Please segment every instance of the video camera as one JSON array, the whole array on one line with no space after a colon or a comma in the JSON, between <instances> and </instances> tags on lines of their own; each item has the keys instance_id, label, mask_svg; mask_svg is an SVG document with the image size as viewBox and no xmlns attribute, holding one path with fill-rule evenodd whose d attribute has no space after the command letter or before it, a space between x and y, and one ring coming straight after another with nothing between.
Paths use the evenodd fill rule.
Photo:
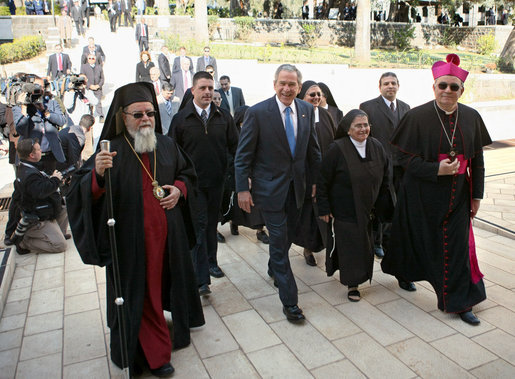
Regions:
<instances>
[{"instance_id":1,"label":"video camera","mask_svg":"<svg viewBox=\"0 0 515 379\"><path fill-rule=\"evenodd\" d=\"M27 97L22 102L22 104L41 103L43 100L44 89L40 86L34 83L36 76L32 74L19 73L7 79L5 89L5 96L9 106L19 105L18 97L20 93L24 92L27 93Z\"/></svg>"},{"instance_id":2,"label":"video camera","mask_svg":"<svg viewBox=\"0 0 515 379\"><path fill-rule=\"evenodd\" d=\"M29 104L39 104L43 103L43 100L44 90L39 84L31 83L24 83L21 88L21 92L25 92L27 94L25 98L22 102L22 104L28 105Z\"/></svg>"},{"instance_id":3,"label":"video camera","mask_svg":"<svg viewBox=\"0 0 515 379\"><path fill-rule=\"evenodd\" d=\"M71 75L69 79L69 83L68 88L71 89L77 90L78 89L82 89L82 88L86 83L86 79L84 76L80 76L73 74L75 75Z\"/></svg>"}]
</instances>

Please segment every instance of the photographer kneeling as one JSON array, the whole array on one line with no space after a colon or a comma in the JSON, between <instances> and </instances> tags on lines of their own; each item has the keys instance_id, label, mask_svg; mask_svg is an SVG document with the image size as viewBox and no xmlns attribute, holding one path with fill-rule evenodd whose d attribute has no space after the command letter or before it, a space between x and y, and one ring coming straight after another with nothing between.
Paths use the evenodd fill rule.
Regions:
<instances>
[{"instance_id":1,"label":"photographer kneeling","mask_svg":"<svg viewBox=\"0 0 515 379\"><path fill-rule=\"evenodd\" d=\"M17 174L16 185L21 194L21 207L23 216L13 238L16 242L17 252L21 254L27 254L31 252L42 253L53 253L64 252L66 248L65 234L67 226L67 215L62 205L61 196L58 189L63 175L59 171L55 171L49 176L34 166L41 160L41 148L38 139L26 139L18 141L17 150L20 161ZM20 233L21 226L27 228L24 234ZM35 220L37 216L38 221L32 224L29 220Z\"/></svg>"}]
</instances>

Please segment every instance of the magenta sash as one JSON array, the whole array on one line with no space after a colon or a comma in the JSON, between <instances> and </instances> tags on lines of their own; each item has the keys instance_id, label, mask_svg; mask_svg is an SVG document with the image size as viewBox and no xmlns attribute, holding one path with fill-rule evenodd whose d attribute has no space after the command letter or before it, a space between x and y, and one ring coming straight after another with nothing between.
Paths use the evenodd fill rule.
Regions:
<instances>
[{"instance_id":1,"label":"magenta sash","mask_svg":"<svg viewBox=\"0 0 515 379\"><path fill-rule=\"evenodd\" d=\"M472 224L472 219L470 219L469 224L469 258L471 273L471 279L474 284L478 283L482 279L484 275L480 272L476 252L476 248L475 241ZM461 175L467 173L468 160L464 160L464 155L461 154L454 157L460 162L460 166L456 175ZM469 183L469 187L471 196L471 203L472 201L472 180L471 175L469 170L467 177L467 182ZM439 154L438 159L439 162L450 157L446 154Z\"/></svg>"}]
</instances>

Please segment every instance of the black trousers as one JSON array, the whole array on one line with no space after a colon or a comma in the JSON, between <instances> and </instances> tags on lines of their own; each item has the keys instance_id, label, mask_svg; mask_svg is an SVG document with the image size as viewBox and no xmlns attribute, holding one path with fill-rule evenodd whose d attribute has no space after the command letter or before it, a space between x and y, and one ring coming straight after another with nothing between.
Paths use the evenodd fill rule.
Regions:
<instances>
[{"instance_id":1,"label":"black trousers","mask_svg":"<svg viewBox=\"0 0 515 379\"><path fill-rule=\"evenodd\" d=\"M128 26L128 21L130 22L130 26L133 27L133 22L131 12L131 10L126 10L123 12L125 20L124 21L124 26Z\"/></svg>"},{"instance_id":2,"label":"black trousers","mask_svg":"<svg viewBox=\"0 0 515 379\"><path fill-rule=\"evenodd\" d=\"M198 214L199 231L201 238L201 244L203 245L208 257L209 266L212 267L217 266L217 249L218 245L217 236L217 226L218 222L223 190L223 183L217 186L205 188L200 188L198 192Z\"/></svg>"},{"instance_id":3,"label":"black trousers","mask_svg":"<svg viewBox=\"0 0 515 379\"><path fill-rule=\"evenodd\" d=\"M291 184L288 193L284 207L278 211L270 211L260 210L269 233L269 251L270 257L268 265L270 270L274 276L278 286L280 299L283 305L288 306L292 306L298 304L298 289L291 268L288 254L291 246L300 212L296 204L293 184Z\"/></svg>"},{"instance_id":4,"label":"black trousers","mask_svg":"<svg viewBox=\"0 0 515 379\"><path fill-rule=\"evenodd\" d=\"M148 51L148 36L144 36L146 37L140 37L138 42L139 44L139 48L140 52L143 51Z\"/></svg>"}]
</instances>

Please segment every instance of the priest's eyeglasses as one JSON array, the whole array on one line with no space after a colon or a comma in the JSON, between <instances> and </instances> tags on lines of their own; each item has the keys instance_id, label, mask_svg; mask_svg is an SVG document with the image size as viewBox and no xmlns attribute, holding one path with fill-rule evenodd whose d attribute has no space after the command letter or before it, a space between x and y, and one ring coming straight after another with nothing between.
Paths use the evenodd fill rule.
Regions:
<instances>
[{"instance_id":1,"label":"priest's eyeglasses","mask_svg":"<svg viewBox=\"0 0 515 379\"><path fill-rule=\"evenodd\" d=\"M154 117L155 116L157 112L154 110L153 111L139 112L129 112L123 111L123 113L130 115L134 118L137 119L142 119L145 114L150 118Z\"/></svg>"},{"instance_id":2,"label":"priest's eyeglasses","mask_svg":"<svg viewBox=\"0 0 515 379\"><path fill-rule=\"evenodd\" d=\"M438 87L440 90L444 90L447 89L448 86L450 86L451 91L456 92L461 88L459 84L454 83L440 82L439 84L438 82Z\"/></svg>"}]
</instances>

